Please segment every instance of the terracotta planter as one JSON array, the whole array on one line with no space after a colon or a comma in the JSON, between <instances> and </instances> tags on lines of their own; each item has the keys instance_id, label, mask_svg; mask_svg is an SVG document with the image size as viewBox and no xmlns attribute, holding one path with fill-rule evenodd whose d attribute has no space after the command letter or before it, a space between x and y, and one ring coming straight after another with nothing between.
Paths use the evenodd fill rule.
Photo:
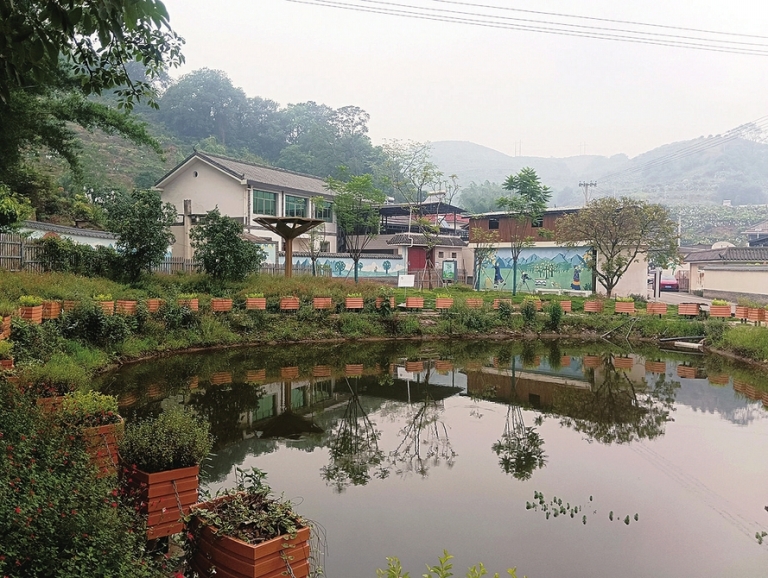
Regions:
<instances>
[{"instance_id":1,"label":"terracotta planter","mask_svg":"<svg viewBox=\"0 0 768 578\"><path fill-rule=\"evenodd\" d=\"M449 360L435 360L435 370L442 373L447 373L453 370L453 363Z\"/></svg>"},{"instance_id":2,"label":"terracotta planter","mask_svg":"<svg viewBox=\"0 0 768 578\"><path fill-rule=\"evenodd\" d=\"M19 312L19 316L26 321L33 324L42 324L43 305L37 306L26 306L20 307Z\"/></svg>"},{"instance_id":3,"label":"terracotta planter","mask_svg":"<svg viewBox=\"0 0 768 578\"><path fill-rule=\"evenodd\" d=\"M482 298L467 298L465 302L467 308L474 309L479 309L483 307L484 302Z\"/></svg>"},{"instance_id":4,"label":"terracotta planter","mask_svg":"<svg viewBox=\"0 0 768 578\"><path fill-rule=\"evenodd\" d=\"M195 376L191 378L190 379L188 385L188 386L190 390L197 389L199 386L199 376Z\"/></svg>"},{"instance_id":5,"label":"terracotta planter","mask_svg":"<svg viewBox=\"0 0 768 578\"><path fill-rule=\"evenodd\" d=\"M708 380L711 385L723 386L728 385L730 379L728 375L708 375Z\"/></svg>"},{"instance_id":6,"label":"terracotta planter","mask_svg":"<svg viewBox=\"0 0 768 578\"><path fill-rule=\"evenodd\" d=\"M36 400L36 404L40 409L42 413L46 414L50 414L56 412L61 406L64 400L64 396L54 396L50 397L38 397Z\"/></svg>"},{"instance_id":7,"label":"terracotta planter","mask_svg":"<svg viewBox=\"0 0 768 578\"><path fill-rule=\"evenodd\" d=\"M9 370L14 368L14 361L13 357L8 359L0 359L0 368L4 370Z\"/></svg>"},{"instance_id":8,"label":"terracotta planter","mask_svg":"<svg viewBox=\"0 0 768 578\"><path fill-rule=\"evenodd\" d=\"M684 303L678 305L678 316L698 316L700 309L700 305L697 303Z\"/></svg>"},{"instance_id":9,"label":"terracotta planter","mask_svg":"<svg viewBox=\"0 0 768 578\"><path fill-rule=\"evenodd\" d=\"M62 307L61 303L57 301L45 301L42 305L43 309L42 314L42 319L57 319L61 315Z\"/></svg>"},{"instance_id":10,"label":"terracotta planter","mask_svg":"<svg viewBox=\"0 0 768 578\"><path fill-rule=\"evenodd\" d=\"M560 306L563 312L566 313L571 313L572 311L572 301L568 300L569 301L559 301Z\"/></svg>"},{"instance_id":11,"label":"terracotta planter","mask_svg":"<svg viewBox=\"0 0 768 578\"><path fill-rule=\"evenodd\" d=\"M731 305L710 305L710 317L731 318Z\"/></svg>"},{"instance_id":12,"label":"terracotta planter","mask_svg":"<svg viewBox=\"0 0 768 578\"><path fill-rule=\"evenodd\" d=\"M195 312L199 311L199 298L193 298L191 299L177 299L178 306L182 307L186 307Z\"/></svg>"},{"instance_id":13,"label":"terracotta planter","mask_svg":"<svg viewBox=\"0 0 768 578\"><path fill-rule=\"evenodd\" d=\"M361 364L347 364L345 367L345 377L359 377L363 375L364 366Z\"/></svg>"},{"instance_id":14,"label":"terracotta planter","mask_svg":"<svg viewBox=\"0 0 768 578\"><path fill-rule=\"evenodd\" d=\"M662 361L652 361L646 360L644 366L646 371L649 372L659 374L664 374L666 371L666 363Z\"/></svg>"},{"instance_id":15,"label":"terracotta planter","mask_svg":"<svg viewBox=\"0 0 768 578\"><path fill-rule=\"evenodd\" d=\"M115 309L116 313L123 315L132 316L136 314L138 302L134 300L117 300Z\"/></svg>"},{"instance_id":16,"label":"terracotta planter","mask_svg":"<svg viewBox=\"0 0 768 578\"><path fill-rule=\"evenodd\" d=\"M189 529L199 535L196 543L197 551L192 561L192 569L203 578L223 577L230 578L279 578L285 576L291 576L297 578L308 578L310 570L309 558L310 554L310 529L306 527L299 530L294 538L284 535L255 545L227 536L218 534L215 528L208 526L197 528L195 524ZM192 506L192 510L210 508L215 501Z\"/></svg>"},{"instance_id":17,"label":"terracotta planter","mask_svg":"<svg viewBox=\"0 0 768 578\"><path fill-rule=\"evenodd\" d=\"M666 315L668 307L666 303L654 302L648 302L646 308L646 313L653 315Z\"/></svg>"},{"instance_id":18,"label":"terracotta planter","mask_svg":"<svg viewBox=\"0 0 768 578\"><path fill-rule=\"evenodd\" d=\"M212 298L211 301L211 307L213 312L228 312L232 310L232 299L224 298Z\"/></svg>"},{"instance_id":19,"label":"terracotta planter","mask_svg":"<svg viewBox=\"0 0 768 578\"><path fill-rule=\"evenodd\" d=\"M541 300L537 299L533 301L536 311L542 311L543 307L543 304Z\"/></svg>"},{"instance_id":20,"label":"terracotta planter","mask_svg":"<svg viewBox=\"0 0 768 578\"><path fill-rule=\"evenodd\" d=\"M228 384L232 383L232 376L231 372L216 372L212 374L211 373L210 382L213 385L221 385Z\"/></svg>"},{"instance_id":21,"label":"terracotta planter","mask_svg":"<svg viewBox=\"0 0 768 578\"><path fill-rule=\"evenodd\" d=\"M691 379L696 378L697 370L695 367L693 367L682 365L677 365L677 375L682 378L686 378Z\"/></svg>"},{"instance_id":22,"label":"terracotta planter","mask_svg":"<svg viewBox=\"0 0 768 578\"><path fill-rule=\"evenodd\" d=\"M424 365L423 361L405 361L405 369L407 372L418 373L424 370Z\"/></svg>"},{"instance_id":23,"label":"terracotta planter","mask_svg":"<svg viewBox=\"0 0 768 578\"><path fill-rule=\"evenodd\" d=\"M614 313L623 314L635 314L635 302L627 302L615 301Z\"/></svg>"},{"instance_id":24,"label":"terracotta planter","mask_svg":"<svg viewBox=\"0 0 768 578\"><path fill-rule=\"evenodd\" d=\"M299 297L290 296L288 297L282 297L280 300L280 311L298 311L300 304Z\"/></svg>"},{"instance_id":25,"label":"terracotta planter","mask_svg":"<svg viewBox=\"0 0 768 578\"><path fill-rule=\"evenodd\" d=\"M493 300L493 309L497 311L500 307L501 303L505 303L509 305L511 308L512 304L512 299L498 299L498 298Z\"/></svg>"},{"instance_id":26,"label":"terracotta planter","mask_svg":"<svg viewBox=\"0 0 768 578\"><path fill-rule=\"evenodd\" d=\"M330 378L332 372L330 366L324 365L313 366L313 372L312 370L313 377L318 378Z\"/></svg>"},{"instance_id":27,"label":"terracotta planter","mask_svg":"<svg viewBox=\"0 0 768 578\"><path fill-rule=\"evenodd\" d=\"M435 309L449 309L453 306L454 300L453 298L436 298Z\"/></svg>"},{"instance_id":28,"label":"terracotta planter","mask_svg":"<svg viewBox=\"0 0 768 578\"><path fill-rule=\"evenodd\" d=\"M259 370L250 370L246 372L246 377L245 381L248 383L262 383L266 381L266 369L261 369Z\"/></svg>"},{"instance_id":29,"label":"terracotta planter","mask_svg":"<svg viewBox=\"0 0 768 578\"><path fill-rule=\"evenodd\" d=\"M71 300L64 300L62 303L62 308L64 312L69 312L74 310L77 306L77 301Z\"/></svg>"},{"instance_id":30,"label":"terracotta planter","mask_svg":"<svg viewBox=\"0 0 768 578\"><path fill-rule=\"evenodd\" d=\"M280 368L280 375L282 379L290 380L291 379L297 379L299 376L299 366L292 366L290 367L284 367Z\"/></svg>"},{"instance_id":31,"label":"terracotta planter","mask_svg":"<svg viewBox=\"0 0 768 578\"><path fill-rule=\"evenodd\" d=\"M749 307L745 306L739 306L737 305L735 309L735 317L738 319L743 320L747 320L748 318Z\"/></svg>"},{"instance_id":32,"label":"terracotta planter","mask_svg":"<svg viewBox=\"0 0 768 578\"><path fill-rule=\"evenodd\" d=\"M332 297L313 297L313 308L317 310L331 309L333 306Z\"/></svg>"},{"instance_id":33,"label":"terracotta planter","mask_svg":"<svg viewBox=\"0 0 768 578\"><path fill-rule=\"evenodd\" d=\"M420 309L424 307L424 297L406 297L406 308L411 309Z\"/></svg>"},{"instance_id":34,"label":"terracotta planter","mask_svg":"<svg viewBox=\"0 0 768 578\"><path fill-rule=\"evenodd\" d=\"M82 435L85 442L86 448L91 457L91 463L98 469L98 477L116 474L118 465L118 443L124 432L124 421L121 417L119 422L112 424L95 427L84 428Z\"/></svg>"},{"instance_id":35,"label":"terracotta planter","mask_svg":"<svg viewBox=\"0 0 768 578\"><path fill-rule=\"evenodd\" d=\"M604 305L603 301L594 300L592 301L588 301L584 302L584 311L588 313L602 313Z\"/></svg>"},{"instance_id":36,"label":"terracotta planter","mask_svg":"<svg viewBox=\"0 0 768 578\"><path fill-rule=\"evenodd\" d=\"M121 478L123 486L131 499L135 500L136 511L146 517L147 529L147 540L164 537L181 532L184 527L183 516L189 513L190 507L198 502L198 483L199 466L195 466L154 473L149 473L136 469L132 469L128 463L121 468Z\"/></svg>"},{"instance_id":37,"label":"terracotta planter","mask_svg":"<svg viewBox=\"0 0 768 578\"><path fill-rule=\"evenodd\" d=\"M124 395L120 395L118 398L118 407L122 409L129 407L136 403L138 400L138 395L134 392L130 392Z\"/></svg>"},{"instance_id":38,"label":"terracotta planter","mask_svg":"<svg viewBox=\"0 0 768 578\"><path fill-rule=\"evenodd\" d=\"M734 380L733 385L734 392L735 391L740 393L744 393L748 385L747 383L739 380Z\"/></svg>"},{"instance_id":39,"label":"terracotta planter","mask_svg":"<svg viewBox=\"0 0 768 578\"><path fill-rule=\"evenodd\" d=\"M362 297L345 297L345 309L353 309L358 310L363 309L364 304Z\"/></svg>"},{"instance_id":40,"label":"terracotta planter","mask_svg":"<svg viewBox=\"0 0 768 578\"><path fill-rule=\"evenodd\" d=\"M2 333L0 333L0 339L6 339L10 338L11 334L11 321L12 319L10 315L5 315L2 320Z\"/></svg>"},{"instance_id":41,"label":"terracotta planter","mask_svg":"<svg viewBox=\"0 0 768 578\"><path fill-rule=\"evenodd\" d=\"M115 306L115 301L98 301L98 305L106 315L110 316L114 314Z\"/></svg>"},{"instance_id":42,"label":"terracotta planter","mask_svg":"<svg viewBox=\"0 0 768 578\"><path fill-rule=\"evenodd\" d=\"M761 308L751 308L751 306L748 310L748 320L757 324L765 320L765 309Z\"/></svg>"},{"instance_id":43,"label":"terracotta planter","mask_svg":"<svg viewBox=\"0 0 768 578\"><path fill-rule=\"evenodd\" d=\"M151 313L156 313L164 303L164 300L157 298L151 298L146 300L147 309Z\"/></svg>"},{"instance_id":44,"label":"terracotta planter","mask_svg":"<svg viewBox=\"0 0 768 578\"><path fill-rule=\"evenodd\" d=\"M584 367L589 368L599 368L602 364L602 358L599 356L584 356L582 361Z\"/></svg>"},{"instance_id":45,"label":"terracotta planter","mask_svg":"<svg viewBox=\"0 0 768 578\"><path fill-rule=\"evenodd\" d=\"M382 305L387 298L383 297L377 297L376 300L375 305L377 309L381 308ZM395 300L394 296L388 298L389 303L391 309L394 309L395 305Z\"/></svg>"},{"instance_id":46,"label":"terracotta planter","mask_svg":"<svg viewBox=\"0 0 768 578\"><path fill-rule=\"evenodd\" d=\"M259 298L246 298L245 302L247 310L266 310L266 298L263 297Z\"/></svg>"},{"instance_id":47,"label":"terracotta planter","mask_svg":"<svg viewBox=\"0 0 768 578\"><path fill-rule=\"evenodd\" d=\"M560 360L560 363L561 367L566 367L570 366L571 362L571 357L569 356L562 356Z\"/></svg>"},{"instance_id":48,"label":"terracotta planter","mask_svg":"<svg viewBox=\"0 0 768 578\"><path fill-rule=\"evenodd\" d=\"M627 357L618 357L613 360L614 364L614 368L618 369L627 370L631 370L634 364L633 358Z\"/></svg>"}]
</instances>

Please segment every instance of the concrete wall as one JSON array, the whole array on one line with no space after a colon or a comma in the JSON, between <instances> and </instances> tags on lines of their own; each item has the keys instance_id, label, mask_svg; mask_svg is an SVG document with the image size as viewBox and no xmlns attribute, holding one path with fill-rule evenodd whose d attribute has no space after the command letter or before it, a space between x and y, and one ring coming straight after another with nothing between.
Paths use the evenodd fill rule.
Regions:
<instances>
[{"instance_id":1,"label":"concrete wall","mask_svg":"<svg viewBox=\"0 0 768 578\"><path fill-rule=\"evenodd\" d=\"M768 303L768 266L760 265L719 265L695 264L691 263L691 290L701 290L706 298L723 298L736 302L740 297L763 303Z\"/></svg>"},{"instance_id":2,"label":"concrete wall","mask_svg":"<svg viewBox=\"0 0 768 578\"><path fill-rule=\"evenodd\" d=\"M639 262L632 263L627 271L621 278L613 291L613 296L646 295L648 291L647 277L648 273L648 266L645 254L638 256ZM604 287L597 282L597 293L601 295L605 295L606 291Z\"/></svg>"},{"instance_id":3,"label":"concrete wall","mask_svg":"<svg viewBox=\"0 0 768 578\"><path fill-rule=\"evenodd\" d=\"M381 256L379 257L363 257L359 262L358 277L372 279L386 277L396 277L400 274L406 272L403 258L393 256L387 257ZM354 279L354 263L351 258L340 255L321 255L316 262L319 267L329 267L333 277ZM294 265L300 265L311 266L311 261L308 257L294 255L293 261ZM279 263L284 265L285 259L284 255L279 255Z\"/></svg>"}]
</instances>

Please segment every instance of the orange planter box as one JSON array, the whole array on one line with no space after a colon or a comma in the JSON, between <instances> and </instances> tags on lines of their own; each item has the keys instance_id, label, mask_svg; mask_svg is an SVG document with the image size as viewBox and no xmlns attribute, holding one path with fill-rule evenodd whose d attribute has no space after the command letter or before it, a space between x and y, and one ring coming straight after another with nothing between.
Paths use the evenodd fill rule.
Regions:
<instances>
[{"instance_id":1,"label":"orange planter box","mask_svg":"<svg viewBox=\"0 0 768 578\"><path fill-rule=\"evenodd\" d=\"M158 311L163 304L164 300L157 298L151 298L146 300L147 308L150 313L154 313Z\"/></svg>"},{"instance_id":2,"label":"orange planter box","mask_svg":"<svg viewBox=\"0 0 768 578\"><path fill-rule=\"evenodd\" d=\"M246 377L245 381L248 383L261 383L266 381L266 369L261 369L259 370L250 370L246 372Z\"/></svg>"},{"instance_id":3,"label":"orange planter box","mask_svg":"<svg viewBox=\"0 0 768 578\"><path fill-rule=\"evenodd\" d=\"M635 314L635 302L626 302L616 301L614 308L614 313L625 314Z\"/></svg>"},{"instance_id":4,"label":"orange planter box","mask_svg":"<svg viewBox=\"0 0 768 578\"><path fill-rule=\"evenodd\" d=\"M297 379L299 376L299 366L291 366L289 367L284 367L280 368L280 375L282 379Z\"/></svg>"},{"instance_id":5,"label":"orange planter box","mask_svg":"<svg viewBox=\"0 0 768 578\"><path fill-rule=\"evenodd\" d=\"M504 303L508 304L511 308L512 304L512 299L497 299L499 298L493 300L493 309L497 310L500 308L500 304Z\"/></svg>"},{"instance_id":6,"label":"orange planter box","mask_svg":"<svg viewBox=\"0 0 768 578\"><path fill-rule=\"evenodd\" d=\"M569 301L559 301L559 304L561 308L564 313L568 313L572 312L572 301L568 300Z\"/></svg>"},{"instance_id":7,"label":"orange planter box","mask_svg":"<svg viewBox=\"0 0 768 578\"><path fill-rule=\"evenodd\" d=\"M650 361L646 360L645 363L645 371L658 374L662 374L666 372L666 363L662 361Z\"/></svg>"},{"instance_id":8,"label":"orange planter box","mask_svg":"<svg viewBox=\"0 0 768 578\"><path fill-rule=\"evenodd\" d=\"M435 307L437 309L449 309L453 306L454 300L453 298L436 298L436 302Z\"/></svg>"},{"instance_id":9,"label":"orange planter box","mask_svg":"<svg viewBox=\"0 0 768 578\"><path fill-rule=\"evenodd\" d=\"M106 315L110 316L114 314L115 306L115 301L98 301L98 305Z\"/></svg>"},{"instance_id":10,"label":"orange planter box","mask_svg":"<svg viewBox=\"0 0 768 578\"><path fill-rule=\"evenodd\" d=\"M424 307L424 297L406 297L406 308L413 309L420 309Z\"/></svg>"},{"instance_id":11,"label":"orange planter box","mask_svg":"<svg viewBox=\"0 0 768 578\"><path fill-rule=\"evenodd\" d=\"M363 309L364 305L363 298L361 297L345 297L345 309L353 309L358 310Z\"/></svg>"},{"instance_id":12,"label":"orange planter box","mask_svg":"<svg viewBox=\"0 0 768 578\"><path fill-rule=\"evenodd\" d=\"M329 309L333 308L333 303L331 297L314 297L313 300L313 305L314 309L320 310L325 309Z\"/></svg>"},{"instance_id":13,"label":"orange planter box","mask_svg":"<svg viewBox=\"0 0 768 578\"><path fill-rule=\"evenodd\" d=\"M418 373L424 370L424 365L423 361L405 361L405 370L408 372Z\"/></svg>"},{"instance_id":14,"label":"orange planter box","mask_svg":"<svg viewBox=\"0 0 768 578\"><path fill-rule=\"evenodd\" d=\"M569 356L562 356L560 359L560 363L561 367L566 366L570 366L571 362L571 357Z\"/></svg>"},{"instance_id":15,"label":"orange planter box","mask_svg":"<svg viewBox=\"0 0 768 578\"><path fill-rule=\"evenodd\" d=\"M582 360L584 367L589 368L596 368L602 366L602 360L600 356L584 356Z\"/></svg>"},{"instance_id":16,"label":"orange planter box","mask_svg":"<svg viewBox=\"0 0 768 578\"><path fill-rule=\"evenodd\" d=\"M71 311L75 309L77 305L77 301L71 300L64 300L62 303L62 307L63 311L67 312Z\"/></svg>"},{"instance_id":17,"label":"orange planter box","mask_svg":"<svg viewBox=\"0 0 768 578\"><path fill-rule=\"evenodd\" d=\"M751 306L748 310L748 315L747 319L758 324L765 320L765 309L761 308L751 308Z\"/></svg>"},{"instance_id":18,"label":"orange planter box","mask_svg":"<svg viewBox=\"0 0 768 578\"><path fill-rule=\"evenodd\" d=\"M298 297L291 296L289 297L284 297L280 299L280 311L294 311L299 310L300 302Z\"/></svg>"},{"instance_id":19,"label":"orange planter box","mask_svg":"<svg viewBox=\"0 0 768 578\"><path fill-rule=\"evenodd\" d=\"M439 372L443 372L447 373L453 370L453 365L452 361L448 360L435 360L435 370Z\"/></svg>"},{"instance_id":20,"label":"orange planter box","mask_svg":"<svg viewBox=\"0 0 768 578\"><path fill-rule=\"evenodd\" d=\"M231 372L216 372L212 374L211 373L210 382L213 385L221 385L228 384L232 383L232 376Z\"/></svg>"},{"instance_id":21,"label":"orange planter box","mask_svg":"<svg viewBox=\"0 0 768 578\"><path fill-rule=\"evenodd\" d=\"M232 299L226 298L212 298L211 301L211 307L213 312L228 312L232 310Z\"/></svg>"},{"instance_id":22,"label":"orange planter box","mask_svg":"<svg viewBox=\"0 0 768 578\"><path fill-rule=\"evenodd\" d=\"M697 370L695 367L693 367L682 365L677 365L677 375L682 378L686 378L691 379L696 378Z\"/></svg>"},{"instance_id":23,"label":"orange planter box","mask_svg":"<svg viewBox=\"0 0 768 578\"><path fill-rule=\"evenodd\" d=\"M731 305L710 305L710 317L714 317L731 318Z\"/></svg>"},{"instance_id":24,"label":"orange planter box","mask_svg":"<svg viewBox=\"0 0 768 578\"><path fill-rule=\"evenodd\" d=\"M715 385L723 386L728 384L730 380L728 375L722 374L724 375L709 375L708 380L710 384Z\"/></svg>"},{"instance_id":25,"label":"orange planter box","mask_svg":"<svg viewBox=\"0 0 768 578\"><path fill-rule=\"evenodd\" d=\"M313 367L313 372L312 370L313 377L318 378L330 378L332 373L331 367L326 365L318 365Z\"/></svg>"},{"instance_id":26,"label":"orange planter box","mask_svg":"<svg viewBox=\"0 0 768 578\"><path fill-rule=\"evenodd\" d=\"M247 310L266 310L266 298L263 297L259 298L246 298L245 302Z\"/></svg>"},{"instance_id":27,"label":"orange planter box","mask_svg":"<svg viewBox=\"0 0 768 578\"><path fill-rule=\"evenodd\" d=\"M649 302L646 307L646 313L654 315L658 314L659 315L666 315L668 307L666 303L654 302Z\"/></svg>"},{"instance_id":28,"label":"orange planter box","mask_svg":"<svg viewBox=\"0 0 768 578\"><path fill-rule=\"evenodd\" d=\"M118 314L131 316L136 314L138 302L134 300L117 300L115 310Z\"/></svg>"},{"instance_id":29,"label":"orange planter box","mask_svg":"<svg viewBox=\"0 0 768 578\"><path fill-rule=\"evenodd\" d=\"M11 321L12 319L10 315L7 315L2 318L1 330L0 335L0 339L6 339L10 338L11 332Z\"/></svg>"},{"instance_id":30,"label":"orange planter box","mask_svg":"<svg viewBox=\"0 0 768 578\"><path fill-rule=\"evenodd\" d=\"M177 304L181 307L186 307L195 312L199 311L199 298L193 298L191 299L178 299Z\"/></svg>"},{"instance_id":31,"label":"orange planter box","mask_svg":"<svg viewBox=\"0 0 768 578\"><path fill-rule=\"evenodd\" d=\"M124 464L121 470L121 479L131 498L135 499L137 511L146 517L148 540L167 536L181 532L184 527L183 517L198 500L198 484L199 466L194 466L153 473L131 468L129 464Z\"/></svg>"},{"instance_id":32,"label":"orange planter box","mask_svg":"<svg viewBox=\"0 0 768 578\"><path fill-rule=\"evenodd\" d=\"M698 316L700 309L700 305L697 303L684 303L678 305L678 316Z\"/></svg>"},{"instance_id":33,"label":"orange planter box","mask_svg":"<svg viewBox=\"0 0 768 578\"><path fill-rule=\"evenodd\" d=\"M602 313L604 305L602 301L593 300L595 301L588 301L584 302L584 311L588 313Z\"/></svg>"},{"instance_id":34,"label":"orange planter box","mask_svg":"<svg viewBox=\"0 0 768 578\"><path fill-rule=\"evenodd\" d=\"M42 319L56 319L61 315L62 307L61 303L57 301L45 301L42 305L43 309L42 314Z\"/></svg>"},{"instance_id":35,"label":"orange planter box","mask_svg":"<svg viewBox=\"0 0 768 578\"><path fill-rule=\"evenodd\" d=\"M475 309L479 309L483 307L484 302L482 298L467 298L465 302L467 308Z\"/></svg>"},{"instance_id":36,"label":"orange planter box","mask_svg":"<svg viewBox=\"0 0 768 578\"><path fill-rule=\"evenodd\" d=\"M345 367L345 376L350 377L357 377L362 376L364 368L363 364L347 364Z\"/></svg>"},{"instance_id":37,"label":"orange planter box","mask_svg":"<svg viewBox=\"0 0 768 578\"><path fill-rule=\"evenodd\" d=\"M614 367L617 369L627 370L631 370L634 364L634 360L629 357L619 357L614 359Z\"/></svg>"},{"instance_id":38,"label":"orange planter box","mask_svg":"<svg viewBox=\"0 0 768 578\"><path fill-rule=\"evenodd\" d=\"M379 309L383 304L386 298L382 297L377 297L375 303L376 308ZM389 297L388 299L390 306L391 309L394 309L395 305L395 298L393 297Z\"/></svg>"},{"instance_id":39,"label":"orange planter box","mask_svg":"<svg viewBox=\"0 0 768 578\"><path fill-rule=\"evenodd\" d=\"M122 417L118 423L83 429L83 438L85 442L86 448L91 457L91 463L95 465L98 470L98 477L116 474L118 463L118 443L124 432L124 421Z\"/></svg>"},{"instance_id":40,"label":"orange planter box","mask_svg":"<svg viewBox=\"0 0 768 578\"><path fill-rule=\"evenodd\" d=\"M748 318L749 307L745 306L739 306L737 305L735 309L735 317L738 319L743 320L747 320Z\"/></svg>"},{"instance_id":41,"label":"orange planter box","mask_svg":"<svg viewBox=\"0 0 768 578\"><path fill-rule=\"evenodd\" d=\"M43 317L43 305L37 306L26 306L20 307L19 312L19 316L26 321L33 324L41 324Z\"/></svg>"}]
</instances>

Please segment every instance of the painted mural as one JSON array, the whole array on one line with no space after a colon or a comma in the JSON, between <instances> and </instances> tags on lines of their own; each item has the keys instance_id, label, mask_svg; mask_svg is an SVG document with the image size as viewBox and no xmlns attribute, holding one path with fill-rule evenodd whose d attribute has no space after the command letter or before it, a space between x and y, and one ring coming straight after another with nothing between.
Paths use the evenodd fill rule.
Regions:
<instances>
[{"instance_id":1,"label":"painted mural","mask_svg":"<svg viewBox=\"0 0 768 578\"><path fill-rule=\"evenodd\" d=\"M592 291L592 272L585 262L585 258L592 249L588 247L565 248L561 247L534 247L522 250L518 259L517 276L517 291L533 292L537 289L564 289ZM478 275L480 289L495 289L512 291L513 283L513 262L510 248L499 248L484 265Z\"/></svg>"},{"instance_id":2,"label":"painted mural","mask_svg":"<svg viewBox=\"0 0 768 578\"><path fill-rule=\"evenodd\" d=\"M358 263L358 278L396 277L405 271L405 266L402 257L388 257L362 258ZM334 256L330 257L320 256L317 261L317 266L330 270L333 277L346 278L354 278L354 263L351 258ZM307 257L293 257L294 264L311 267L311 260ZM284 256L280 255L280 264L284 263Z\"/></svg>"}]
</instances>

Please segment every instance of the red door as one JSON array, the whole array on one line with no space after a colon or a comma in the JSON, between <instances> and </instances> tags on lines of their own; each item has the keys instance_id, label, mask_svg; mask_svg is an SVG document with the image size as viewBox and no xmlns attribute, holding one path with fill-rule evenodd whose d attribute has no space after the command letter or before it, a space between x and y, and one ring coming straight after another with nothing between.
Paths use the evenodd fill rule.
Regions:
<instances>
[{"instance_id":1,"label":"red door","mask_svg":"<svg viewBox=\"0 0 768 578\"><path fill-rule=\"evenodd\" d=\"M426 247L410 247L408 250L408 268L409 272L416 271L420 271L424 270L426 263Z\"/></svg>"}]
</instances>

